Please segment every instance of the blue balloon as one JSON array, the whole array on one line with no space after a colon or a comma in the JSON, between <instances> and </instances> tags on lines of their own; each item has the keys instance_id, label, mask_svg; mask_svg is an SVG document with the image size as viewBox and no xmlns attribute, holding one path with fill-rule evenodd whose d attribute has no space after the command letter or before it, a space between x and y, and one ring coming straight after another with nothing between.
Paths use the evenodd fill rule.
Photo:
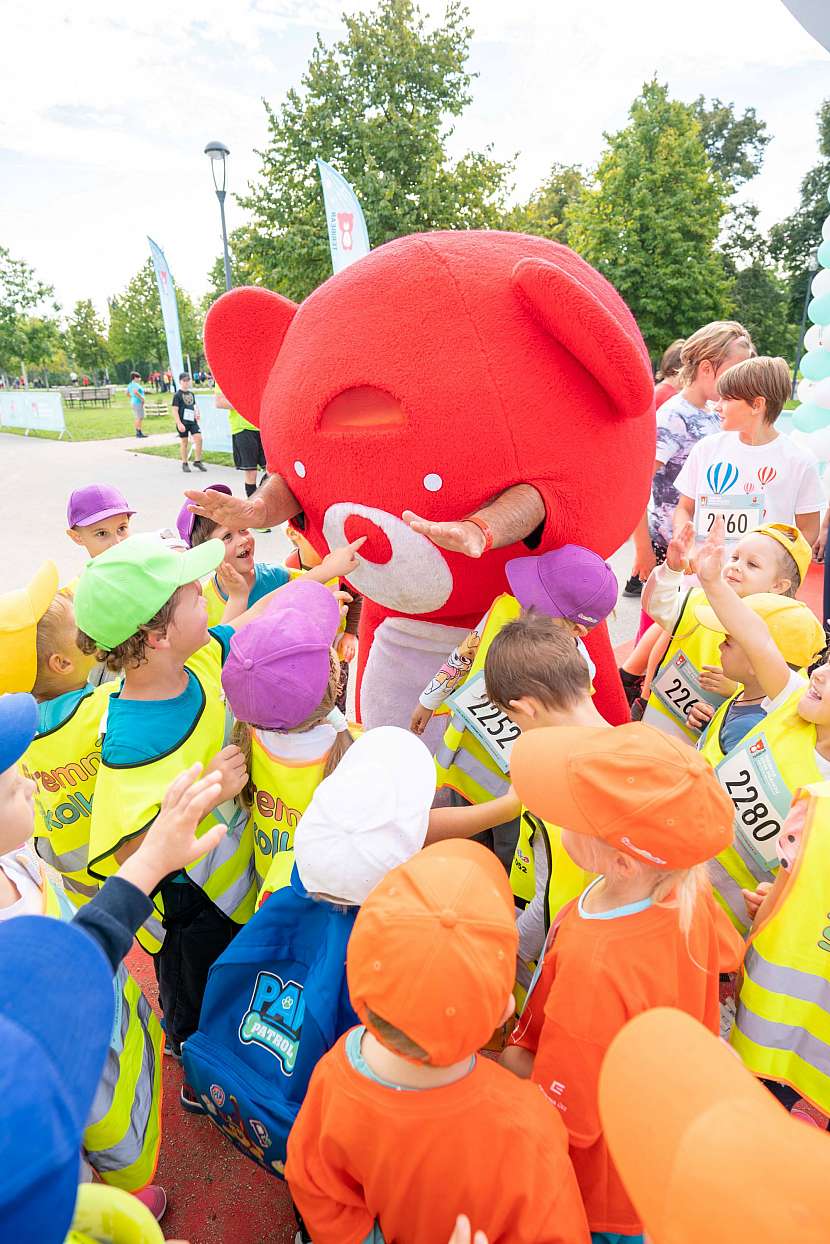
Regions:
<instances>
[{"instance_id":1,"label":"blue balloon","mask_svg":"<svg viewBox=\"0 0 830 1244\"><path fill-rule=\"evenodd\" d=\"M803 357L800 364L800 369L803 377L813 381L819 381L830 377L830 350L820 348L808 351Z\"/></svg>"},{"instance_id":2,"label":"blue balloon","mask_svg":"<svg viewBox=\"0 0 830 1244\"><path fill-rule=\"evenodd\" d=\"M830 409L820 407L810 403L804 403L793 412L793 426L801 432L810 433L818 431L830 425Z\"/></svg>"},{"instance_id":3,"label":"blue balloon","mask_svg":"<svg viewBox=\"0 0 830 1244\"><path fill-rule=\"evenodd\" d=\"M817 253L819 262L822 268L830 268L830 238L823 240L820 245Z\"/></svg>"},{"instance_id":4,"label":"blue balloon","mask_svg":"<svg viewBox=\"0 0 830 1244\"><path fill-rule=\"evenodd\" d=\"M738 469L733 463L715 462L708 468L706 476L710 491L718 495L729 491L738 478Z\"/></svg>"},{"instance_id":5,"label":"blue balloon","mask_svg":"<svg viewBox=\"0 0 830 1244\"><path fill-rule=\"evenodd\" d=\"M812 298L808 306L808 315L812 323L824 326L830 324L830 292L817 297Z\"/></svg>"},{"instance_id":6,"label":"blue balloon","mask_svg":"<svg viewBox=\"0 0 830 1244\"><path fill-rule=\"evenodd\" d=\"M789 434L793 428L793 415L789 412L783 412L775 422L776 431L780 433Z\"/></svg>"}]
</instances>

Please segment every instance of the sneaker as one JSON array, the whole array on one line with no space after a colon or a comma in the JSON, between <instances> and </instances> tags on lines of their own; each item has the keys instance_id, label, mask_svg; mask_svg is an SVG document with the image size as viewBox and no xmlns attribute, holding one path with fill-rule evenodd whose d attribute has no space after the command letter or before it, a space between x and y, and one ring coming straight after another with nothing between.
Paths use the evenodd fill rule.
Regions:
<instances>
[{"instance_id":1,"label":"sneaker","mask_svg":"<svg viewBox=\"0 0 830 1244\"><path fill-rule=\"evenodd\" d=\"M184 473L190 473L191 469L189 464L186 462L182 462L182 469Z\"/></svg>"},{"instance_id":2,"label":"sneaker","mask_svg":"<svg viewBox=\"0 0 830 1244\"><path fill-rule=\"evenodd\" d=\"M196 469L202 472L206 472L206 468L204 464L201 460L194 460L193 464Z\"/></svg>"},{"instance_id":3,"label":"sneaker","mask_svg":"<svg viewBox=\"0 0 830 1244\"><path fill-rule=\"evenodd\" d=\"M173 1042L169 1037L165 1037L164 1048L164 1055L172 1057L181 1062L182 1060L181 1046L177 1043Z\"/></svg>"},{"instance_id":4,"label":"sneaker","mask_svg":"<svg viewBox=\"0 0 830 1244\"><path fill-rule=\"evenodd\" d=\"M147 435L143 433L143 431L138 429L135 434L137 439L146 439Z\"/></svg>"},{"instance_id":5,"label":"sneaker","mask_svg":"<svg viewBox=\"0 0 830 1244\"><path fill-rule=\"evenodd\" d=\"M195 1092L186 1081L182 1086L180 1092L180 1102L182 1107L186 1112L194 1114L206 1114L206 1109L200 1098L196 1096Z\"/></svg>"},{"instance_id":6,"label":"sneaker","mask_svg":"<svg viewBox=\"0 0 830 1244\"><path fill-rule=\"evenodd\" d=\"M625 584L622 594L627 597L636 598L641 596L643 584L638 576L632 575Z\"/></svg>"},{"instance_id":7,"label":"sneaker","mask_svg":"<svg viewBox=\"0 0 830 1244\"><path fill-rule=\"evenodd\" d=\"M133 1193L134 1197L144 1205L153 1215L156 1221L160 1222L164 1215L167 1207L167 1196L164 1188L159 1185L150 1184L138 1192Z\"/></svg>"},{"instance_id":8,"label":"sneaker","mask_svg":"<svg viewBox=\"0 0 830 1244\"><path fill-rule=\"evenodd\" d=\"M636 700L639 698L642 691L644 676L631 673L623 668L619 668L619 673L623 688L629 707L632 707Z\"/></svg>"}]
</instances>

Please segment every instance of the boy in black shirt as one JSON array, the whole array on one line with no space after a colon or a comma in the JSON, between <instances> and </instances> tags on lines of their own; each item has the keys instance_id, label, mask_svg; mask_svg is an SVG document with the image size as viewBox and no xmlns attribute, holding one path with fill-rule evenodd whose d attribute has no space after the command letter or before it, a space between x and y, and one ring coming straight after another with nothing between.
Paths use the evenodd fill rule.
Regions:
<instances>
[{"instance_id":1,"label":"boy in black shirt","mask_svg":"<svg viewBox=\"0 0 830 1244\"><path fill-rule=\"evenodd\" d=\"M190 468L187 460L188 454L188 437L192 437L194 450L194 467L203 472L207 470L202 461L202 436L199 423L199 413L195 397L190 388L191 380L189 373L183 371L179 378L179 387L172 399L177 432L180 439L182 470L189 474Z\"/></svg>"}]
</instances>

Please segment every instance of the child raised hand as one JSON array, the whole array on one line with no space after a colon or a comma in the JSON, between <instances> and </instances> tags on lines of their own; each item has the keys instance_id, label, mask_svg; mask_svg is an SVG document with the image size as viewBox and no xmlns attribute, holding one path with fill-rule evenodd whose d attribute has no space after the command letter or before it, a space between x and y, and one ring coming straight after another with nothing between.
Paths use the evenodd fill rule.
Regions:
<instances>
[{"instance_id":1,"label":"child raised hand","mask_svg":"<svg viewBox=\"0 0 830 1244\"><path fill-rule=\"evenodd\" d=\"M197 838L196 829L208 812L222 800L223 773L220 765L202 775L202 765L197 763L181 773L169 787L164 797L159 814L152 823L135 853L121 865L118 875L149 895L166 876L177 872L216 847L226 832L226 826L220 823L211 826L206 833Z\"/></svg>"},{"instance_id":2,"label":"child raised hand","mask_svg":"<svg viewBox=\"0 0 830 1244\"><path fill-rule=\"evenodd\" d=\"M725 560L725 529L723 517L718 515L705 542L698 551L695 561L695 567L700 583L706 590L709 597L711 588L720 582ZM681 531L680 536L692 523L685 523Z\"/></svg>"},{"instance_id":3,"label":"child raised hand","mask_svg":"<svg viewBox=\"0 0 830 1244\"><path fill-rule=\"evenodd\" d=\"M687 569L690 557L695 544L695 535L694 526L691 521L686 521L669 542L667 549L666 563L671 570L679 572Z\"/></svg>"}]
</instances>

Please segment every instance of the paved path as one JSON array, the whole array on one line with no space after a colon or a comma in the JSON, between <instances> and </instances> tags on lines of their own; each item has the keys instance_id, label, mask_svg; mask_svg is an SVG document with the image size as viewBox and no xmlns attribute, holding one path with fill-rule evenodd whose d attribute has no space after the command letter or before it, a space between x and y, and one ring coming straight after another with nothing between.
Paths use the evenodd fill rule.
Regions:
<instances>
[{"instance_id":1,"label":"paved path","mask_svg":"<svg viewBox=\"0 0 830 1244\"><path fill-rule=\"evenodd\" d=\"M230 468L208 466L208 473L184 475L177 461L134 452L139 444L134 438L87 442L58 441L0 433L0 456L2 487L0 491L0 529L4 532L2 589L6 590L22 586L41 563L51 557L59 567L61 583L73 578L83 566L85 553L65 536L67 497L73 489L96 481L118 486L137 512L131 523L134 531L151 530L173 525L187 486L197 488L208 482L226 481L241 496L244 492L240 473ZM631 638L636 631L640 602L621 597L609 630L615 646ZM291 546L280 528L270 535L256 535L257 559L282 563ZM629 543L610 559L622 586L628 576L633 554ZM178 440L173 434L153 434L144 444L172 444Z\"/></svg>"}]
</instances>

